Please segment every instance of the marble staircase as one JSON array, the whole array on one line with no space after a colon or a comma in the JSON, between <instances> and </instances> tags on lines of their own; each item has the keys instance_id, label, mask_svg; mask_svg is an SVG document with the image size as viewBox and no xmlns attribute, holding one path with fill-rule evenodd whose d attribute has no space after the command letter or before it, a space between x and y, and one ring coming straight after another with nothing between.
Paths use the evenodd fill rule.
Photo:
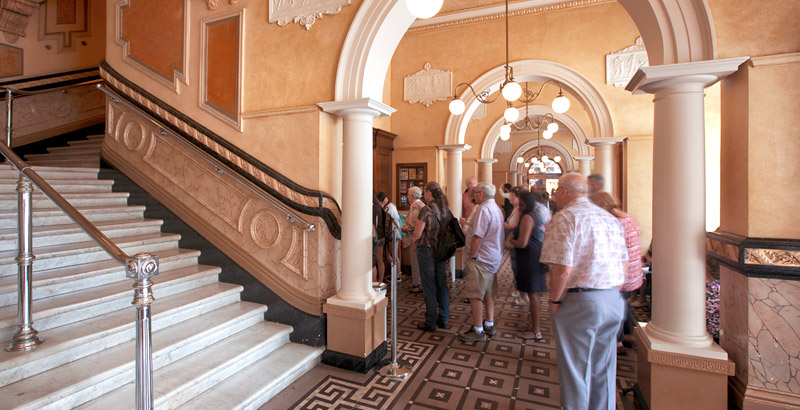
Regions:
<instances>
[{"instance_id":1,"label":"marble staircase","mask_svg":"<svg viewBox=\"0 0 800 410\"><path fill-rule=\"evenodd\" d=\"M98 180L98 168L78 167L82 160L72 162L57 150L51 166L38 165L34 167L51 185L129 255L142 251L159 255L160 274L153 279L156 301L152 304L153 392L155 409L256 409L319 362L322 349L289 342L292 327L263 320L268 306L241 301L242 286L219 282L220 268L198 264L199 252L178 247L179 235L161 232L162 221L144 218L145 206L127 206L127 193L112 192L112 181ZM135 339L136 308L132 307L132 280L125 278L124 270L44 196L34 192L34 270L32 307L34 326L45 342L30 352L0 352L0 409L134 409ZM0 164L0 340L8 341L17 329L17 251L16 170ZM50 163L46 157L35 157L38 164Z\"/></svg>"}]
</instances>

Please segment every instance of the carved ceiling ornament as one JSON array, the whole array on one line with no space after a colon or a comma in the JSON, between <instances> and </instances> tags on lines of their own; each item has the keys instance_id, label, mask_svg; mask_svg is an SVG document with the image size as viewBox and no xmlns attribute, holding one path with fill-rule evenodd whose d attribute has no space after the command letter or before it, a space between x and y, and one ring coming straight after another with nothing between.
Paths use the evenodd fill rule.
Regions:
<instances>
[{"instance_id":1,"label":"carved ceiling ornament","mask_svg":"<svg viewBox=\"0 0 800 410\"><path fill-rule=\"evenodd\" d=\"M0 9L0 31L3 31L5 39L10 43L14 43L21 37L25 37L25 32L28 22L28 17L32 15L39 7L39 1L23 0L7 0L2 2L2 6Z\"/></svg>"},{"instance_id":2,"label":"carved ceiling ornament","mask_svg":"<svg viewBox=\"0 0 800 410\"><path fill-rule=\"evenodd\" d=\"M291 22L299 24L309 30L318 18L322 18L324 14L331 15L338 14L343 6L350 5L350 0L269 0L269 23L276 23L280 26L284 26Z\"/></svg>"},{"instance_id":3,"label":"carved ceiling ornament","mask_svg":"<svg viewBox=\"0 0 800 410\"><path fill-rule=\"evenodd\" d=\"M606 55L606 84L613 84L617 87L625 86L639 69L644 66L648 66L649 62L645 46L641 37L637 37L634 45L623 49L614 53Z\"/></svg>"},{"instance_id":4,"label":"carved ceiling ornament","mask_svg":"<svg viewBox=\"0 0 800 410\"><path fill-rule=\"evenodd\" d=\"M430 63L426 62L423 70L404 78L404 100L412 104L417 103L421 103L428 107L435 101L445 101L451 98L452 78L452 72L435 69L431 69Z\"/></svg>"}]
</instances>

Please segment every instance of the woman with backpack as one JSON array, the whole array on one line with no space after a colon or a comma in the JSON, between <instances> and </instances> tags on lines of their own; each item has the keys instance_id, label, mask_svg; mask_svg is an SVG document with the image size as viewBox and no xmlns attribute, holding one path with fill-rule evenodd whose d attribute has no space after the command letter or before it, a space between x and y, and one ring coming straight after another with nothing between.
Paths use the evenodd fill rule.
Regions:
<instances>
[{"instance_id":1,"label":"woman with backpack","mask_svg":"<svg viewBox=\"0 0 800 410\"><path fill-rule=\"evenodd\" d=\"M433 332L438 328L449 329L448 321L449 317L449 295L445 270L446 260L436 261L433 255L434 248L440 236L446 228L451 217L446 198L441 187L438 183L431 181L426 184L423 197L427 205L420 210L414 230L414 246L417 254L426 309L425 322L418 324L418 328L425 331Z\"/></svg>"}]
</instances>

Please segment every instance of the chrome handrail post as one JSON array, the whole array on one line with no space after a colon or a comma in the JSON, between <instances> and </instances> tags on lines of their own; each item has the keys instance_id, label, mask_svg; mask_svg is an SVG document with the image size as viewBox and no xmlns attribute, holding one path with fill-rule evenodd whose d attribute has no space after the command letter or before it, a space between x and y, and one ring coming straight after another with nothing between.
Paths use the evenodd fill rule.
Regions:
<instances>
[{"instance_id":1,"label":"chrome handrail post","mask_svg":"<svg viewBox=\"0 0 800 410\"><path fill-rule=\"evenodd\" d=\"M18 194L18 248L19 252L16 258L18 269L18 316L19 328L13 337L10 344L4 349L10 352L31 350L44 341L37 336L37 332L33 327L31 303L32 297L32 270L35 257L32 248L32 202L31 195L34 187L31 181L20 172L16 190Z\"/></svg>"},{"instance_id":2,"label":"chrome handrail post","mask_svg":"<svg viewBox=\"0 0 800 410\"><path fill-rule=\"evenodd\" d=\"M403 363L398 362L397 357L397 344L398 340L397 329L398 322L397 315L397 278L399 269L398 250L400 236L398 230L393 230L392 235L395 239L393 242L393 260L391 270L391 280L392 328L391 332L392 338L392 354L391 362L379 370L380 374L385 377L404 379L411 373L411 367Z\"/></svg>"},{"instance_id":3,"label":"chrome handrail post","mask_svg":"<svg viewBox=\"0 0 800 410\"><path fill-rule=\"evenodd\" d=\"M6 143L8 147L11 147L12 139L12 119L13 97L13 93L11 89L6 89L7 113L6 116Z\"/></svg>"},{"instance_id":4,"label":"chrome handrail post","mask_svg":"<svg viewBox=\"0 0 800 410\"><path fill-rule=\"evenodd\" d=\"M152 292L152 282L150 278L157 275L159 271L158 257L147 253L139 253L128 259L126 265L126 276L135 280L133 285L134 291L134 298L132 303L137 309L136 334L136 355L135 406L136 410L149 410L153 409L152 384L153 372L152 368L151 323L150 305L155 299Z\"/></svg>"}]
</instances>

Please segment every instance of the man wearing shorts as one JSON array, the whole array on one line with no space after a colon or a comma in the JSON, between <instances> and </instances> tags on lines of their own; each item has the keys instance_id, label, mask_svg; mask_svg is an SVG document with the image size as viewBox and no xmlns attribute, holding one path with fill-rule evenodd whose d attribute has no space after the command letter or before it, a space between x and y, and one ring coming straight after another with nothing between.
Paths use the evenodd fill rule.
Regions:
<instances>
[{"instance_id":1,"label":"man wearing shorts","mask_svg":"<svg viewBox=\"0 0 800 410\"><path fill-rule=\"evenodd\" d=\"M469 248L470 252L465 269L466 273L465 294L470 301L472 316L474 320L474 326L469 330L459 335L459 339L466 342L486 341L486 335L493 336L497 333L493 323L495 302L494 298L497 287L496 274L501 265L503 248L503 214L494 200L496 189L494 185L487 183L480 183L477 187L475 198L480 207L477 215L473 217L470 223L470 231L474 232ZM486 309L486 319L484 323L484 304Z\"/></svg>"}]
</instances>

